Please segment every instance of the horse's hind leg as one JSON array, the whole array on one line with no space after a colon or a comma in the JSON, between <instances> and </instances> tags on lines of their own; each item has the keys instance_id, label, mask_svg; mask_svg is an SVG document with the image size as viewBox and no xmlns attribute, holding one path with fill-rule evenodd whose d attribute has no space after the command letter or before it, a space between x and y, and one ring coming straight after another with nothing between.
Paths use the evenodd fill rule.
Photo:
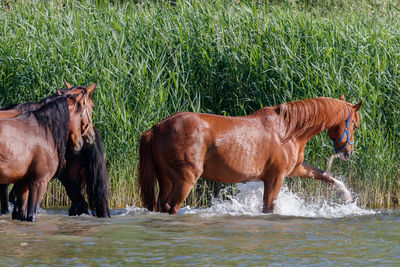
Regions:
<instances>
[{"instance_id":1,"label":"horse's hind leg","mask_svg":"<svg viewBox=\"0 0 400 267\"><path fill-rule=\"evenodd\" d=\"M9 200L8 185L9 184L1 184L0 187L0 198L1 210L1 214L5 214L9 212L8 204Z\"/></svg>"},{"instance_id":2,"label":"horse's hind leg","mask_svg":"<svg viewBox=\"0 0 400 267\"><path fill-rule=\"evenodd\" d=\"M168 196L170 195L172 188L172 181L170 181L166 175L157 175L157 178L159 186L159 192L157 202L157 211L160 212L169 212L171 208L169 203L167 203Z\"/></svg>"},{"instance_id":3,"label":"horse's hind leg","mask_svg":"<svg viewBox=\"0 0 400 267\"><path fill-rule=\"evenodd\" d=\"M189 194L194 185L200 176L202 172L202 170L190 167L181 167L180 169L175 171L174 175L172 176L173 180L173 187L169 197L168 198L167 202L170 206L169 213L173 214L177 214L182 204L185 200Z\"/></svg>"},{"instance_id":4,"label":"horse's hind leg","mask_svg":"<svg viewBox=\"0 0 400 267\"><path fill-rule=\"evenodd\" d=\"M264 185L263 208L263 212L266 213L272 213L274 208L274 202L277 198L283 183L284 177L282 176L277 176L273 175L275 176L269 176L265 179L263 179ZM269 177L274 177L270 180Z\"/></svg>"},{"instance_id":5,"label":"horse's hind leg","mask_svg":"<svg viewBox=\"0 0 400 267\"><path fill-rule=\"evenodd\" d=\"M39 179L30 184L29 187L30 194L29 192L28 209L26 221L36 221L36 219L40 206L42 200L46 190L48 182L51 178L47 177L43 179Z\"/></svg>"}]
</instances>

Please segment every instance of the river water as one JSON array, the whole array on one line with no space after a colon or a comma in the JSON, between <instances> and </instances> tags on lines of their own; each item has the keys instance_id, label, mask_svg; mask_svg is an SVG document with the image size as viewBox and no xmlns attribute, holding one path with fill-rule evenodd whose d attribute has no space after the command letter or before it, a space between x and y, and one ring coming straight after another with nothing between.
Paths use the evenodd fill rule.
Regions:
<instances>
[{"instance_id":1,"label":"river water","mask_svg":"<svg viewBox=\"0 0 400 267\"><path fill-rule=\"evenodd\" d=\"M227 200L216 199L209 208L182 208L178 216L173 215L153 213L140 208L132 207L112 211L112 219L98 219L90 216L68 217L65 209L56 210L52 209L43 210L35 223L12 221L9 214L0 216L0 265L5 266L48 265L111 266L134 265L166 266L173 265L205 265L214 266L239 265L243 266L288 265L321 265L325 266L340 265L375 265L400 266L400 211L379 211L360 208L354 203L345 204L323 201L308 203L286 189L281 190L274 213L269 215L261 213L262 184L257 183L238 184L238 195Z\"/></svg>"}]
</instances>

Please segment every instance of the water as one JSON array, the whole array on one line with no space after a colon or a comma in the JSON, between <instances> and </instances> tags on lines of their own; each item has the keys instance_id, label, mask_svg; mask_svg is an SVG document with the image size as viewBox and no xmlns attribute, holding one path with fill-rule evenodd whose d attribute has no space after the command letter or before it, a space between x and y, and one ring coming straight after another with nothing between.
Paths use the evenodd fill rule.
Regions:
<instances>
[{"instance_id":1,"label":"water","mask_svg":"<svg viewBox=\"0 0 400 267\"><path fill-rule=\"evenodd\" d=\"M224 201L216 199L210 208L199 209L187 207L183 208L178 216L154 213L134 207L112 211L112 219L98 219L90 216L68 217L66 210L43 210L36 223L11 221L10 215L0 217L0 260L1 265L77 265L82 266L89 265L112 266L129 265L220 265L241 265L245 266L284 265L394 265L400 264L400 213L396 211L376 211L360 208L355 203L339 204L324 202L308 203L284 188L280 193L274 214L266 215L261 213L262 185L258 182L238 185L240 191L236 197Z\"/></svg>"}]
</instances>

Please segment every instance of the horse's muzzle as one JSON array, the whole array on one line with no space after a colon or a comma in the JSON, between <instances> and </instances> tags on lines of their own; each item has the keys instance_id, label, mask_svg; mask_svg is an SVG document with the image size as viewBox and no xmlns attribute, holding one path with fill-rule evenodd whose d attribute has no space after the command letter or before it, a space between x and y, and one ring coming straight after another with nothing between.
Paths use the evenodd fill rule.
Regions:
<instances>
[{"instance_id":1,"label":"horse's muzzle","mask_svg":"<svg viewBox=\"0 0 400 267\"><path fill-rule=\"evenodd\" d=\"M95 138L95 132L93 131L94 132L90 132L88 135L84 136L85 141L90 144L94 144Z\"/></svg>"},{"instance_id":2,"label":"horse's muzzle","mask_svg":"<svg viewBox=\"0 0 400 267\"><path fill-rule=\"evenodd\" d=\"M79 152L82 148L84 144L84 140L81 138L80 138L73 147L73 149L75 152Z\"/></svg>"},{"instance_id":3,"label":"horse's muzzle","mask_svg":"<svg viewBox=\"0 0 400 267\"><path fill-rule=\"evenodd\" d=\"M339 158L343 160L348 160L352 157L353 153L352 149L351 151L344 151L340 153L339 154Z\"/></svg>"}]
</instances>

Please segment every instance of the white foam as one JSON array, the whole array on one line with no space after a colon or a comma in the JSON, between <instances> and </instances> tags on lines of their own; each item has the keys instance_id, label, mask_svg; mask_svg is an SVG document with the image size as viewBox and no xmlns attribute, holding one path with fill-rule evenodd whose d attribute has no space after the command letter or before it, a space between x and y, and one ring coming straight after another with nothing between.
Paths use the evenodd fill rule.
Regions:
<instances>
[{"instance_id":1,"label":"white foam","mask_svg":"<svg viewBox=\"0 0 400 267\"><path fill-rule=\"evenodd\" d=\"M298 196L295 192L291 192L286 186L282 186L278 198L275 202L273 214L285 216L307 217L314 218L337 218L351 216L359 216L376 214L376 211L361 208L357 204L357 198L352 202L347 202L342 204L336 203L332 200L322 198L311 201L307 201ZM234 196L225 194L225 200L221 197L212 200L211 206L207 208L198 208L187 206L180 209L178 215L194 214L204 217L223 216L227 215L236 216L269 216L262 212L263 202L263 182L250 182L245 184L241 183L236 184L236 193ZM112 216L130 216L160 214L151 212L144 208L140 208L133 206L127 206L126 209L112 210Z\"/></svg>"},{"instance_id":2,"label":"white foam","mask_svg":"<svg viewBox=\"0 0 400 267\"><path fill-rule=\"evenodd\" d=\"M134 206L126 206L126 208L120 209L115 209L111 210L111 216L132 216L146 214L151 212L145 208L141 208Z\"/></svg>"},{"instance_id":3,"label":"white foam","mask_svg":"<svg viewBox=\"0 0 400 267\"><path fill-rule=\"evenodd\" d=\"M356 201L343 204L337 204L333 202L323 201L307 202L294 193L289 191L285 186L281 188L278 198L275 203L273 214L277 214L287 216L310 217L336 218L350 216L357 216L375 214L376 212L372 210L363 209L357 205ZM228 200L214 199L210 208L199 208L185 207L180 209L179 214L198 214L202 216L214 216L229 215L238 216L242 215L259 216L266 216L262 211L263 182L252 182L244 184L237 184L236 188L239 192L234 196L229 196Z\"/></svg>"}]
</instances>

